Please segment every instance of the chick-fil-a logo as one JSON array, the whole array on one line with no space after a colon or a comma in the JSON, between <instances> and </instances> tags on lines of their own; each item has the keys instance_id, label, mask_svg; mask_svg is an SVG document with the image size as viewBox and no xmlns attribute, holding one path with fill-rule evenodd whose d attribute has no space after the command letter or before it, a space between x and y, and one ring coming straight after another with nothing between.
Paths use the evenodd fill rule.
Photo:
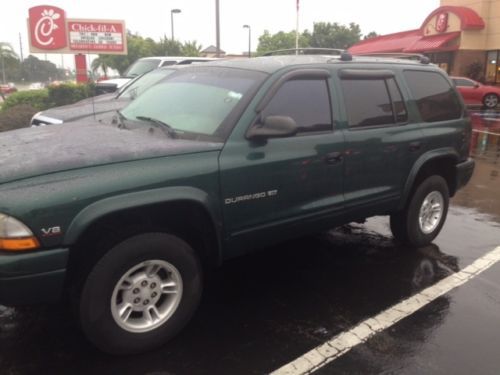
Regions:
<instances>
[{"instance_id":1,"label":"chick-fil-a logo","mask_svg":"<svg viewBox=\"0 0 500 375\"><path fill-rule=\"evenodd\" d=\"M35 7L29 9L29 19L31 43L36 48L44 50L51 50L64 48L67 44L66 29L65 11L53 6L44 5Z\"/></svg>"}]
</instances>

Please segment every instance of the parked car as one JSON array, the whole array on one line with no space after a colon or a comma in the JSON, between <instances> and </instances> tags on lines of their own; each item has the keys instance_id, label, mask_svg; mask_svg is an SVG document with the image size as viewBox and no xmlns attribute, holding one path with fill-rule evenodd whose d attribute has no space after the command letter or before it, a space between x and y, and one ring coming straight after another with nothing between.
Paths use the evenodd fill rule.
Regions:
<instances>
[{"instance_id":1,"label":"parked car","mask_svg":"<svg viewBox=\"0 0 500 375\"><path fill-rule=\"evenodd\" d=\"M28 90L40 90L45 88L46 86L46 84L42 82L34 82L29 85Z\"/></svg>"},{"instance_id":2,"label":"parked car","mask_svg":"<svg viewBox=\"0 0 500 375\"><path fill-rule=\"evenodd\" d=\"M496 108L499 102L500 94L500 87L485 85L466 77L451 77L456 87L462 96L466 104L471 105L481 105L488 109L492 109Z\"/></svg>"},{"instance_id":3,"label":"parked car","mask_svg":"<svg viewBox=\"0 0 500 375\"><path fill-rule=\"evenodd\" d=\"M17 90L17 89L14 83L8 83L6 84L0 84L0 93L4 95L10 94L16 92Z\"/></svg>"},{"instance_id":4,"label":"parked car","mask_svg":"<svg viewBox=\"0 0 500 375\"><path fill-rule=\"evenodd\" d=\"M121 88L118 93L111 93L85 99L73 104L53 108L36 113L31 119L30 126L33 127L57 124L79 120L88 119L92 119L101 122L111 121L117 110L124 108L129 102L137 97L145 90L176 70L174 67L156 69L137 77Z\"/></svg>"},{"instance_id":5,"label":"parked car","mask_svg":"<svg viewBox=\"0 0 500 375\"><path fill-rule=\"evenodd\" d=\"M114 92L122 87L132 79L156 68L174 65L188 65L194 63L199 63L216 60L215 58L193 57L180 57L170 56L168 57L148 57L139 59L132 64L125 72L122 77L106 80L99 81L96 85L96 90L98 94Z\"/></svg>"},{"instance_id":6,"label":"parked car","mask_svg":"<svg viewBox=\"0 0 500 375\"><path fill-rule=\"evenodd\" d=\"M134 353L155 348L174 336L190 320L201 298L205 270L230 259L271 244L377 215L390 215L390 227L396 239L413 247L429 245L440 232L447 216L449 200L470 178L475 164L468 156L472 128L462 100L449 79L440 68L422 61L359 57L344 53L339 57L317 55L277 56L211 62L179 69L154 85L120 111L116 123L104 124L88 121L72 126L51 126L0 133L0 161L0 305L52 301L69 294L84 333L99 349L116 354Z\"/></svg>"}]
</instances>

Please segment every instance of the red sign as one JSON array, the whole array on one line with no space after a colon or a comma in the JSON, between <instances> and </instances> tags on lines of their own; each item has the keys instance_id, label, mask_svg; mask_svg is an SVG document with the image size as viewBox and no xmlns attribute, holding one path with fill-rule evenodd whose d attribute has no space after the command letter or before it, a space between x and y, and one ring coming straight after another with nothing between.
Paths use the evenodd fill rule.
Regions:
<instances>
[{"instance_id":1,"label":"red sign","mask_svg":"<svg viewBox=\"0 0 500 375\"><path fill-rule=\"evenodd\" d=\"M67 42L66 33L66 28L65 11L59 8L52 6L42 6L44 5L35 7L29 9L29 24L31 44L35 47L41 50L51 50L60 49L66 47Z\"/></svg>"},{"instance_id":2,"label":"red sign","mask_svg":"<svg viewBox=\"0 0 500 375\"><path fill-rule=\"evenodd\" d=\"M104 52L123 52L125 49L125 40L123 23L110 21L99 21L87 20L89 21L68 20L69 46L70 50L81 51Z\"/></svg>"},{"instance_id":3,"label":"red sign","mask_svg":"<svg viewBox=\"0 0 500 375\"><path fill-rule=\"evenodd\" d=\"M438 15L436 19L436 25L435 27L436 31L441 33L446 31L448 27L448 13L444 12L439 14Z\"/></svg>"}]
</instances>

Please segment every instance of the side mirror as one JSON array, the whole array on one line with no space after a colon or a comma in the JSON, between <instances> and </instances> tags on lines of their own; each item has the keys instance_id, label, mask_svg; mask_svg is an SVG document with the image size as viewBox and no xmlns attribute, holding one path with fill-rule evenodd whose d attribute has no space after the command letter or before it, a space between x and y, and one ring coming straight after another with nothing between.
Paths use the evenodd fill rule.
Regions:
<instances>
[{"instance_id":1,"label":"side mirror","mask_svg":"<svg viewBox=\"0 0 500 375\"><path fill-rule=\"evenodd\" d=\"M286 116L268 116L264 118L263 123L258 123L253 126L247 133L247 139L272 138L277 138L294 136L298 131L298 127L296 123L293 118Z\"/></svg>"},{"instance_id":2,"label":"side mirror","mask_svg":"<svg viewBox=\"0 0 500 375\"><path fill-rule=\"evenodd\" d=\"M474 86L474 88L478 88L481 86L477 83L475 83Z\"/></svg>"}]
</instances>

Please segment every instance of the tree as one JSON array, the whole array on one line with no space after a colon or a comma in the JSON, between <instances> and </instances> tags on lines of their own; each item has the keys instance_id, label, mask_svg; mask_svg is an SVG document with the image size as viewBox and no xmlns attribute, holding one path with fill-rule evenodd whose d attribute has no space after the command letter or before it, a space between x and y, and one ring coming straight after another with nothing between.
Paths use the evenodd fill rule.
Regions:
<instances>
[{"instance_id":1,"label":"tree","mask_svg":"<svg viewBox=\"0 0 500 375\"><path fill-rule=\"evenodd\" d=\"M366 40L372 38L377 37L380 35L375 32L376 31L371 31L371 32L364 36L363 39L364 40Z\"/></svg>"},{"instance_id":2,"label":"tree","mask_svg":"<svg viewBox=\"0 0 500 375\"><path fill-rule=\"evenodd\" d=\"M341 25L337 23L331 23L319 22L314 24L313 31L310 38L310 43L311 47L324 48L330 48L347 49L360 40L361 36L361 31L359 25L354 23L350 23L349 26Z\"/></svg>"},{"instance_id":3,"label":"tree","mask_svg":"<svg viewBox=\"0 0 500 375\"><path fill-rule=\"evenodd\" d=\"M92 72L95 74L100 68L104 74L105 77L107 77L108 64L107 63L106 59L102 57L97 57L92 61L91 66Z\"/></svg>"},{"instance_id":4,"label":"tree","mask_svg":"<svg viewBox=\"0 0 500 375\"><path fill-rule=\"evenodd\" d=\"M2 81L5 85L6 81L5 64L5 59L7 58L14 59L18 59L17 55L10 44L5 42L0 42L0 55L2 71Z\"/></svg>"},{"instance_id":5,"label":"tree","mask_svg":"<svg viewBox=\"0 0 500 375\"><path fill-rule=\"evenodd\" d=\"M196 41L189 41L191 42L186 42L182 45L181 50L183 56L187 56L196 57L200 56L201 51L203 46L199 45L198 45Z\"/></svg>"},{"instance_id":6,"label":"tree","mask_svg":"<svg viewBox=\"0 0 500 375\"><path fill-rule=\"evenodd\" d=\"M64 75L64 70L58 68L52 62L41 60L31 55L30 55L22 62L22 67L27 81L32 82L45 82L53 80L57 80L65 78Z\"/></svg>"},{"instance_id":7,"label":"tree","mask_svg":"<svg viewBox=\"0 0 500 375\"><path fill-rule=\"evenodd\" d=\"M257 49L257 53L261 55L267 52L285 49L295 48L295 44L296 36L295 31L286 32L280 31L276 34L272 34L267 30L265 30L263 35L259 36L259 43ZM299 48L304 48L309 46L309 38L307 32L299 35Z\"/></svg>"}]
</instances>

